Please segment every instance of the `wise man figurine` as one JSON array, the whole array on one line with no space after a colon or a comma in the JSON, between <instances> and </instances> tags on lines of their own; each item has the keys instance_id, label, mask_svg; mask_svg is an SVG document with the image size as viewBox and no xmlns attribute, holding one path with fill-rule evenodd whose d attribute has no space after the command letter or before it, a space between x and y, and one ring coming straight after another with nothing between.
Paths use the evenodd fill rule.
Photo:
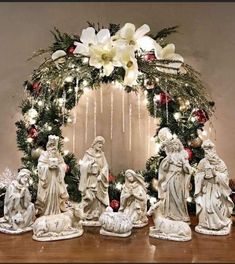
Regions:
<instances>
[{"instance_id":1,"label":"wise man figurine","mask_svg":"<svg viewBox=\"0 0 235 264\"><path fill-rule=\"evenodd\" d=\"M108 164L105 157L104 153L102 150L105 140L102 136L97 136L94 140L91 146L85 153L83 159L79 161L80 169L80 175L79 190L82 194L82 205L84 210L85 218L83 224L89 226L100 226L99 218L109 204L108 185L109 187L108 177L109 173Z\"/></svg>"},{"instance_id":2,"label":"wise man figurine","mask_svg":"<svg viewBox=\"0 0 235 264\"><path fill-rule=\"evenodd\" d=\"M38 175L39 181L38 186L37 199L35 204L38 211L37 214L41 216L42 215L51 215L58 214L67 210L67 206L66 205L69 197L64 180L65 174L65 164L62 156L59 152L58 147L59 137L53 135L49 135L47 144L46 151L43 151L39 158L38 163Z\"/></svg>"},{"instance_id":3,"label":"wise man figurine","mask_svg":"<svg viewBox=\"0 0 235 264\"><path fill-rule=\"evenodd\" d=\"M194 231L201 233L209 235L225 235L229 234L232 222L231 219L231 215L234 205L230 197L231 191L229 184L228 171L226 166L223 160L217 155L214 144L209 140L203 141L202 148L204 149L205 157L199 162L198 166L198 170L195 176L195 192L196 212L199 218L199 222Z\"/></svg>"}]
</instances>

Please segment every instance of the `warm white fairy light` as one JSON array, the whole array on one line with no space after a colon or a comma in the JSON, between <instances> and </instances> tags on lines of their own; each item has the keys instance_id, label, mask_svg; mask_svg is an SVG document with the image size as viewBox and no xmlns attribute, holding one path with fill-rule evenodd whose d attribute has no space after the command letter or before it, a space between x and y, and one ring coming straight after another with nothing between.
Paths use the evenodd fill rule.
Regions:
<instances>
[{"instance_id":1,"label":"warm white fairy light","mask_svg":"<svg viewBox=\"0 0 235 264\"><path fill-rule=\"evenodd\" d=\"M67 155L69 152L69 150L64 150L64 155Z\"/></svg>"},{"instance_id":2,"label":"warm white fairy light","mask_svg":"<svg viewBox=\"0 0 235 264\"><path fill-rule=\"evenodd\" d=\"M74 77L72 76L67 76L64 80L64 82L69 83L73 82Z\"/></svg>"},{"instance_id":3,"label":"warm white fairy light","mask_svg":"<svg viewBox=\"0 0 235 264\"><path fill-rule=\"evenodd\" d=\"M39 102L38 100L38 106L42 106L43 104L44 103L40 100Z\"/></svg>"},{"instance_id":4,"label":"warm white fairy light","mask_svg":"<svg viewBox=\"0 0 235 264\"><path fill-rule=\"evenodd\" d=\"M84 87L88 86L88 81L87 80L83 80L82 84L83 84Z\"/></svg>"},{"instance_id":5,"label":"warm white fairy light","mask_svg":"<svg viewBox=\"0 0 235 264\"><path fill-rule=\"evenodd\" d=\"M28 139L27 137L27 141L28 143L32 143L33 141L33 139L29 137Z\"/></svg>"},{"instance_id":6,"label":"warm white fairy light","mask_svg":"<svg viewBox=\"0 0 235 264\"><path fill-rule=\"evenodd\" d=\"M157 202L157 201L156 197L154 197L150 196L149 201L151 205Z\"/></svg>"},{"instance_id":7,"label":"warm white fairy light","mask_svg":"<svg viewBox=\"0 0 235 264\"><path fill-rule=\"evenodd\" d=\"M89 62L89 58L86 57L82 59L83 64L87 64Z\"/></svg>"},{"instance_id":8,"label":"warm white fairy light","mask_svg":"<svg viewBox=\"0 0 235 264\"><path fill-rule=\"evenodd\" d=\"M195 123L196 119L195 117L191 117L190 119L193 123L194 121Z\"/></svg>"},{"instance_id":9,"label":"warm white fairy light","mask_svg":"<svg viewBox=\"0 0 235 264\"><path fill-rule=\"evenodd\" d=\"M175 119L175 120L179 120L181 117L181 113L179 112L174 113L173 115Z\"/></svg>"},{"instance_id":10,"label":"warm white fairy light","mask_svg":"<svg viewBox=\"0 0 235 264\"><path fill-rule=\"evenodd\" d=\"M64 142L69 142L69 138L68 137L64 137Z\"/></svg>"},{"instance_id":11,"label":"warm white fairy light","mask_svg":"<svg viewBox=\"0 0 235 264\"><path fill-rule=\"evenodd\" d=\"M157 76L155 79L156 82L159 82L160 80Z\"/></svg>"},{"instance_id":12,"label":"warm white fairy light","mask_svg":"<svg viewBox=\"0 0 235 264\"><path fill-rule=\"evenodd\" d=\"M190 105L190 101L188 100L186 100L185 103L186 106L189 106Z\"/></svg>"},{"instance_id":13,"label":"warm white fairy light","mask_svg":"<svg viewBox=\"0 0 235 264\"><path fill-rule=\"evenodd\" d=\"M72 120L69 116L67 119L67 123L72 123Z\"/></svg>"},{"instance_id":14,"label":"warm white fairy light","mask_svg":"<svg viewBox=\"0 0 235 264\"><path fill-rule=\"evenodd\" d=\"M187 197L186 201L187 199L187 202L191 203L193 199L192 198L190 195L189 197Z\"/></svg>"},{"instance_id":15,"label":"warm white fairy light","mask_svg":"<svg viewBox=\"0 0 235 264\"><path fill-rule=\"evenodd\" d=\"M156 103L160 101L161 97L159 94L155 94L157 95L154 95L153 101Z\"/></svg>"}]
</instances>

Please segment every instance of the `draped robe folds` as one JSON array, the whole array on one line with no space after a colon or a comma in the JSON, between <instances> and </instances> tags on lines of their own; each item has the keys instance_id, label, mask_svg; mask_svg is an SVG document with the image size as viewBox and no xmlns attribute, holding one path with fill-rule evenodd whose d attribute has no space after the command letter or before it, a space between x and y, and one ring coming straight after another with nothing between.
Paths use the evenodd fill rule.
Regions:
<instances>
[{"instance_id":1,"label":"draped robe folds","mask_svg":"<svg viewBox=\"0 0 235 264\"><path fill-rule=\"evenodd\" d=\"M10 224L13 224L13 219L16 215L16 214L22 218L24 223L20 223L20 227L23 228L30 226L33 222L34 221L35 211L33 203L31 203L31 196L29 190L24 186L20 184L16 181L13 181L9 186L6 191L4 202L4 217L6 221Z\"/></svg>"},{"instance_id":2,"label":"draped robe folds","mask_svg":"<svg viewBox=\"0 0 235 264\"><path fill-rule=\"evenodd\" d=\"M37 196L36 207L39 211L39 215L51 215L61 213L64 209L64 203L69 197L64 180L65 174L65 164L61 155L57 154L58 162L58 167L53 169L49 168L49 153L45 150L40 156L38 162L38 175L39 179Z\"/></svg>"},{"instance_id":3,"label":"draped robe folds","mask_svg":"<svg viewBox=\"0 0 235 264\"><path fill-rule=\"evenodd\" d=\"M107 206L109 206L109 202L108 187L109 186L108 179L108 175L109 171L107 162L104 154L102 151L97 153L95 151L92 147L86 151L86 152L82 160L79 162L80 166L80 176L79 189L82 193L83 198L84 212L88 220L98 220L98 219L102 212L104 212Z\"/></svg>"},{"instance_id":4,"label":"draped robe folds","mask_svg":"<svg viewBox=\"0 0 235 264\"><path fill-rule=\"evenodd\" d=\"M190 182L191 168L189 164L185 161L183 161L183 156L179 153L175 154L171 154L173 158L173 163L169 162L168 156L163 159L159 167L159 181L158 198L163 200L163 211L164 217L174 220L181 221L189 222L190 220L188 213L187 206L187 200L186 200L189 196L189 186Z\"/></svg>"},{"instance_id":5,"label":"draped robe folds","mask_svg":"<svg viewBox=\"0 0 235 264\"><path fill-rule=\"evenodd\" d=\"M214 230L219 230L224 228L228 226L231 222L230 218L232 211L234 205L230 197L231 191L228 184L228 179L227 168L222 160L218 160L216 166L211 164L208 159L204 158L200 162L198 166L198 172L195 176L195 192L196 212L199 217L199 226L207 229Z\"/></svg>"},{"instance_id":6,"label":"draped robe folds","mask_svg":"<svg viewBox=\"0 0 235 264\"><path fill-rule=\"evenodd\" d=\"M148 221L146 216L147 210L147 200L146 189L144 185L137 181L135 181L132 183L125 184L122 190L120 200L120 206L119 211L123 212L129 216L133 224L137 224L142 222L146 222Z\"/></svg>"}]
</instances>

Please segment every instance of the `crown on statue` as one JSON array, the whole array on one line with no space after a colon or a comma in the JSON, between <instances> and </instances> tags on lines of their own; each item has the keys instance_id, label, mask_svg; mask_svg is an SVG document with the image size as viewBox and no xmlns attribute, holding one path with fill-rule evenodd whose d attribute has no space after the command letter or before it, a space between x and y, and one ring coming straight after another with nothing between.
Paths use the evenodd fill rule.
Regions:
<instances>
[{"instance_id":1,"label":"crown on statue","mask_svg":"<svg viewBox=\"0 0 235 264\"><path fill-rule=\"evenodd\" d=\"M49 135L48 138L48 145L58 145L59 137L54 135Z\"/></svg>"},{"instance_id":2,"label":"crown on statue","mask_svg":"<svg viewBox=\"0 0 235 264\"><path fill-rule=\"evenodd\" d=\"M211 149L215 147L214 143L209 139L208 139L204 141L202 145L202 148L205 149Z\"/></svg>"}]
</instances>

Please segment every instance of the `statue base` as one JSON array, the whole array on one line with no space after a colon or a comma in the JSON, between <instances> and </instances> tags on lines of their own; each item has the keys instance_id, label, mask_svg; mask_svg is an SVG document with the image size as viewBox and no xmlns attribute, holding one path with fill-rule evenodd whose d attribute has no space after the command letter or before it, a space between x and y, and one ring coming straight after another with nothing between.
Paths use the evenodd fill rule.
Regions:
<instances>
[{"instance_id":1,"label":"statue base","mask_svg":"<svg viewBox=\"0 0 235 264\"><path fill-rule=\"evenodd\" d=\"M90 220L92 221L84 220L82 222L82 226L93 227L91 226L97 227L101 226L101 223L98 221Z\"/></svg>"},{"instance_id":2,"label":"statue base","mask_svg":"<svg viewBox=\"0 0 235 264\"><path fill-rule=\"evenodd\" d=\"M7 223L1 223L0 226L0 232L2 233L11 234L15 235L20 234L27 232L32 231L32 226L27 227L22 229L21 228L17 229L13 229L11 225Z\"/></svg>"},{"instance_id":3,"label":"statue base","mask_svg":"<svg viewBox=\"0 0 235 264\"><path fill-rule=\"evenodd\" d=\"M161 232L158 230L153 226L154 227L150 227L149 236L153 238L168 240L176 241L180 241L182 242L191 240L193 238L190 236L180 236L173 234L165 234Z\"/></svg>"},{"instance_id":4,"label":"statue base","mask_svg":"<svg viewBox=\"0 0 235 264\"><path fill-rule=\"evenodd\" d=\"M100 234L106 236L121 237L127 237L131 235L131 231L130 231L126 233L115 233L108 231L104 230L106 229L101 228L100 230Z\"/></svg>"},{"instance_id":5,"label":"statue base","mask_svg":"<svg viewBox=\"0 0 235 264\"><path fill-rule=\"evenodd\" d=\"M138 223L133 224L133 228L141 228L148 225L148 222L141 222L143 223L140 223L136 224Z\"/></svg>"},{"instance_id":6,"label":"statue base","mask_svg":"<svg viewBox=\"0 0 235 264\"><path fill-rule=\"evenodd\" d=\"M219 230L215 230L207 229L203 227L198 225L195 227L195 231L198 233L208 235L222 236L227 235L230 233L231 227L231 222L227 227L223 227L225 228Z\"/></svg>"},{"instance_id":7,"label":"statue base","mask_svg":"<svg viewBox=\"0 0 235 264\"><path fill-rule=\"evenodd\" d=\"M83 233L84 232L82 228L81 230L73 231L69 231L62 233L64 234L60 234L54 233L46 234L44 235L46 236L38 237L34 235L33 234L32 238L37 241L43 241L41 242L51 241L62 240L75 238L81 236Z\"/></svg>"}]
</instances>

